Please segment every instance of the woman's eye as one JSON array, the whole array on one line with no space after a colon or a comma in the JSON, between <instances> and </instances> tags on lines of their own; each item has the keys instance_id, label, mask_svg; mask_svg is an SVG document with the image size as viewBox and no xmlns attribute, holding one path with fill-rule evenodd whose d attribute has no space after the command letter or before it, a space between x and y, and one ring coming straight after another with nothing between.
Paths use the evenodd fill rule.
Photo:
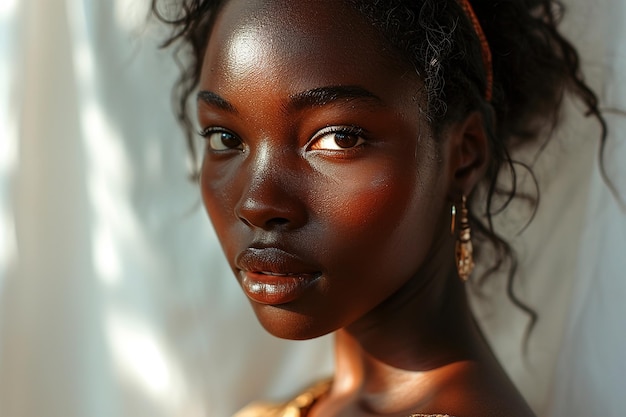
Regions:
<instances>
[{"instance_id":1,"label":"woman's eye","mask_svg":"<svg viewBox=\"0 0 626 417\"><path fill-rule=\"evenodd\" d=\"M310 148L312 150L345 150L357 147L363 144L365 140L362 136L362 130L357 128L331 128L333 129L320 132L314 140Z\"/></svg>"},{"instance_id":2,"label":"woman's eye","mask_svg":"<svg viewBox=\"0 0 626 417\"><path fill-rule=\"evenodd\" d=\"M221 130L215 130L213 131L209 130L201 133L201 134L206 140L208 147L212 150L218 151L231 150L239 150L244 149L241 140L235 135L227 131Z\"/></svg>"}]
</instances>

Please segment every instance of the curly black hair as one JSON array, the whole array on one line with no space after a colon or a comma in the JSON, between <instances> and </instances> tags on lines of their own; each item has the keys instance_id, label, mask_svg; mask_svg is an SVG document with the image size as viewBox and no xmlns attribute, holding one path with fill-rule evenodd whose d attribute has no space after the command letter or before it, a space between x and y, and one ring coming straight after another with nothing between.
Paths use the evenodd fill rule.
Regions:
<instances>
[{"instance_id":1,"label":"curly black hair","mask_svg":"<svg viewBox=\"0 0 626 417\"><path fill-rule=\"evenodd\" d=\"M513 292L513 279L516 267L515 255L509 243L494 230L493 216L501 211L518 195L516 179L518 169L532 170L522 163L513 160L510 151L517 146L537 141L542 132L557 125L562 101L566 91L584 102L588 115L595 117L601 125L601 149L606 139L606 124L598 106L598 98L585 82L580 67L577 50L556 30L564 9L560 2L549 0L472 0L471 4L487 39L492 56L493 94L489 101L485 96L488 81L479 38L470 18L457 0L342 0L356 9L379 30L401 59L412 65L424 83L425 114L429 117L435 136L448 126L475 111L481 112L489 142L491 157L484 181L483 193L475 192L469 196L470 203L480 197L484 213L473 212L470 219L479 250L483 243L491 243L494 263L484 274L483 278L502 266L505 261L510 261L507 290L510 300L530 316L529 331L536 319L534 311L521 301ZM194 162L197 152L193 142L194 130L188 111L190 97L198 86L203 59L213 21L225 0L183 0L162 5L163 0L152 0L152 10L159 20L171 25L173 31L162 47L178 44L176 55L181 68L181 75L175 88L176 116L186 130L188 147ZM510 186L503 188L499 176L506 171L511 179ZM494 209L494 197L504 197L504 202ZM539 197L538 193L532 200L535 209Z\"/></svg>"}]
</instances>

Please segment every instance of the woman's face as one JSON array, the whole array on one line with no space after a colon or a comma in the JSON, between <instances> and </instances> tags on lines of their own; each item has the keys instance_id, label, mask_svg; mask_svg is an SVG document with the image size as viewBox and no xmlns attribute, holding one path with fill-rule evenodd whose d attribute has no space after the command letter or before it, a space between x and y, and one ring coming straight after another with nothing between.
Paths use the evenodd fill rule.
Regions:
<instances>
[{"instance_id":1,"label":"woman's face","mask_svg":"<svg viewBox=\"0 0 626 417\"><path fill-rule=\"evenodd\" d=\"M276 336L294 339L314 338L350 324L369 313L411 279L420 279L419 272L429 263L447 217L447 177L429 127L419 109L421 83L409 66L395 59L380 36L356 11L336 0L308 2L254 0L231 0L221 9L211 33L202 69L198 107L199 122L206 136L206 148L201 176L202 197L231 267L263 326Z\"/></svg>"}]
</instances>

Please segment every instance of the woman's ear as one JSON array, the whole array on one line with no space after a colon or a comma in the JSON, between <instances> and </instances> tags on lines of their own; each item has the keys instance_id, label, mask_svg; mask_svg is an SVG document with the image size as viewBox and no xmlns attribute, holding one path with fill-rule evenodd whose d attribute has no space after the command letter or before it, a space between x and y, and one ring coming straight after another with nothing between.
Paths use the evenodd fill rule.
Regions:
<instances>
[{"instance_id":1,"label":"woman's ear","mask_svg":"<svg viewBox=\"0 0 626 417\"><path fill-rule=\"evenodd\" d=\"M447 151L448 155L448 172L450 180L450 186L449 191L451 200L455 201L459 199L461 195L469 195L473 188L484 176L489 160L489 144L485 129L483 116L478 112L472 112L463 120L450 127L448 131Z\"/></svg>"}]
</instances>

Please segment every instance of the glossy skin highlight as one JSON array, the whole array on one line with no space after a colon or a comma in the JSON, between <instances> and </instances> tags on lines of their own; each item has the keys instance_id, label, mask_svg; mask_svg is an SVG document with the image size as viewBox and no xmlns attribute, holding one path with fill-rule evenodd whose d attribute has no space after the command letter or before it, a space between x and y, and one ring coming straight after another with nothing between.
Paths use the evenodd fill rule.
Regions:
<instances>
[{"instance_id":1,"label":"glossy skin highlight","mask_svg":"<svg viewBox=\"0 0 626 417\"><path fill-rule=\"evenodd\" d=\"M462 194L467 194L483 174L487 153L481 118L471 115L436 139L420 109L422 82L411 67L395 55L380 34L344 2L327 0L308 2L230 0L220 10L211 33L203 65L198 98L198 119L207 143L200 180L204 202L227 259L262 325L278 338L306 339L337 331L337 369L332 393L311 412L311 416L407 415L414 412L450 413L460 416L495 415L493 409L516 411L505 415L526 416L531 415L498 366L473 321L453 265L453 237L449 235L450 207Z\"/></svg>"}]
</instances>

